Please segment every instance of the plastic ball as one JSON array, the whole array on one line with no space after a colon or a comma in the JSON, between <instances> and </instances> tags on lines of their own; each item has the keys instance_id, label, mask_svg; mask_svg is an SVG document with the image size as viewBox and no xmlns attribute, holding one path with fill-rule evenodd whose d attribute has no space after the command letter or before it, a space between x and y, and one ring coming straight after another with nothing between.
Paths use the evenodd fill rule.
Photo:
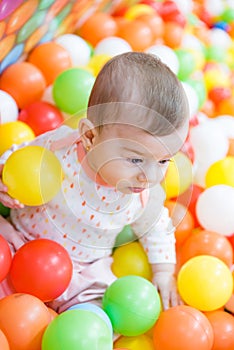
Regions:
<instances>
[{"instance_id":1,"label":"plastic ball","mask_svg":"<svg viewBox=\"0 0 234 350\"><path fill-rule=\"evenodd\" d=\"M87 71L83 69L77 68L71 68L61 73L55 80L52 91L54 100L58 108L64 112L71 114L75 114L81 111L84 111L87 107L89 96L95 80L94 76Z\"/></svg>"},{"instance_id":2,"label":"plastic ball","mask_svg":"<svg viewBox=\"0 0 234 350\"><path fill-rule=\"evenodd\" d=\"M104 312L102 308L90 302L91 303L87 302L86 303L82 303L76 304L68 308L67 311L70 310L86 310L92 312L93 312L96 314L105 321L109 328L112 333L113 331L112 325L109 318L105 312Z\"/></svg>"},{"instance_id":3,"label":"plastic ball","mask_svg":"<svg viewBox=\"0 0 234 350\"><path fill-rule=\"evenodd\" d=\"M207 230L216 232L226 236L232 235L234 231L234 219L233 215L234 199L234 188L230 186L224 185L215 185L204 190L200 195L197 202L196 207L196 214L199 222L203 228Z\"/></svg>"},{"instance_id":4,"label":"plastic ball","mask_svg":"<svg viewBox=\"0 0 234 350\"><path fill-rule=\"evenodd\" d=\"M48 202L57 194L60 189L63 177L62 168L58 159L52 152L45 148L38 146L26 146L12 153L5 163L2 176L3 182L8 187L8 194L14 198L18 199L23 204L31 206L37 206Z\"/></svg>"},{"instance_id":5,"label":"plastic ball","mask_svg":"<svg viewBox=\"0 0 234 350\"><path fill-rule=\"evenodd\" d=\"M113 348L116 350L143 350L141 349L148 350L155 350L152 339L148 336L144 334L143 335L127 337L128 336L123 336L119 338L119 339L115 341L114 346L119 347L117 348Z\"/></svg>"},{"instance_id":6,"label":"plastic ball","mask_svg":"<svg viewBox=\"0 0 234 350\"><path fill-rule=\"evenodd\" d=\"M234 169L234 157L228 156L212 164L208 170L205 179L206 187L210 187L215 185L222 184L234 187L234 181L233 177Z\"/></svg>"},{"instance_id":7,"label":"plastic ball","mask_svg":"<svg viewBox=\"0 0 234 350\"><path fill-rule=\"evenodd\" d=\"M192 85L185 81L181 83L184 89L184 91L187 97L189 108L190 116L190 118L191 120L198 111L199 107L199 99L198 95L196 91Z\"/></svg>"},{"instance_id":8,"label":"plastic ball","mask_svg":"<svg viewBox=\"0 0 234 350\"><path fill-rule=\"evenodd\" d=\"M167 200L165 203L165 207L168 208L169 212L169 216L171 217L173 225L175 228L176 247L180 247L190 235L191 234L193 229L194 229L194 220L191 214L187 208L187 207L177 201L173 200Z\"/></svg>"},{"instance_id":9,"label":"plastic ball","mask_svg":"<svg viewBox=\"0 0 234 350\"><path fill-rule=\"evenodd\" d=\"M46 82L45 78L42 73L37 67L32 64L28 62L21 62L12 64L4 70L0 77L0 89L1 89L11 95L16 102L19 109L23 108L29 104L40 99L46 86Z\"/></svg>"},{"instance_id":10,"label":"plastic ball","mask_svg":"<svg viewBox=\"0 0 234 350\"><path fill-rule=\"evenodd\" d=\"M128 21L122 24L118 31L117 35L127 41L134 51L142 51L152 45L153 41L153 34L149 26L142 21L135 19L137 20Z\"/></svg>"},{"instance_id":11,"label":"plastic ball","mask_svg":"<svg viewBox=\"0 0 234 350\"><path fill-rule=\"evenodd\" d=\"M9 244L8 243L5 238L1 235L0 236L0 282L4 280L8 273L10 269L12 260L12 256Z\"/></svg>"},{"instance_id":12,"label":"plastic ball","mask_svg":"<svg viewBox=\"0 0 234 350\"><path fill-rule=\"evenodd\" d=\"M179 47L181 44L183 37L184 33L184 29L178 24L173 21L167 21L169 22L165 22L164 27L163 39L165 44L166 45L174 49Z\"/></svg>"},{"instance_id":13,"label":"plastic ball","mask_svg":"<svg viewBox=\"0 0 234 350\"><path fill-rule=\"evenodd\" d=\"M144 333L151 328L158 318L161 311L160 297L154 285L147 280L141 277L132 275L133 276L128 276L120 277L107 288L103 298L103 308L109 317L112 323L115 332L126 336L136 336Z\"/></svg>"},{"instance_id":14,"label":"plastic ball","mask_svg":"<svg viewBox=\"0 0 234 350\"><path fill-rule=\"evenodd\" d=\"M209 322L203 313L192 307L184 305L174 307L162 312L154 328L154 333L153 337L155 349L160 350L199 350L211 350L212 348L214 336L212 328Z\"/></svg>"},{"instance_id":15,"label":"plastic ball","mask_svg":"<svg viewBox=\"0 0 234 350\"><path fill-rule=\"evenodd\" d=\"M205 315L210 323L212 327L214 335L214 341L212 349L217 350L232 350L234 347L234 317L228 313L224 311L220 310L205 313Z\"/></svg>"},{"instance_id":16,"label":"plastic ball","mask_svg":"<svg viewBox=\"0 0 234 350\"><path fill-rule=\"evenodd\" d=\"M4 217L8 217L10 214L10 208L9 208L5 206L0 202L0 215Z\"/></svg>"},{"instance_id":17,"label":"plastic ball","mask_svg":"<svg viewBox=\"0 0 234 350\"><path fill-rule=\"evenodd\" d=\"M128 42L120 37L113 36L111 37L105 38L100 41L99 42L95 47L94 51L95 55L106 55L112 57L123 53L132 51L132 49Z\"/></svg>"},{"instance_id":18,"label":"plastic ball","mask_svg":"<svg viewBox=\"0 0 234 350\"><path fill-rule=\"evenodd\" d=\"M204 104L206 100L207 96L206 89L204 82L205 81L201 78L202 79L192 79L190 76L190 78L186 80L186 83L190 85L195 91L197 95L198 99L198 108L201 108Z\"/></svg>"},{"instance_id":19,"label":"plastic ball","mask_svg":"<svg viewBox=\"0 0 234 350\"><path fill-rule=\"evenodd\" d=\"M137 18L142 15L147 14L153 14L155 11L152 7L146 4L137 4L128 8L126 12L124 13L124 17L128 19L128 20L132 20Z\"/></svg>"},{"instance_id":20,"label":"plastic ball","mask_svg":"<svg viewBox=\"0 0 234 350\"><path fill-rule=\"evenodd\" d=\"M48 239L35 239L37 240L30 241L26 243L18 249L13 258L9 274L9 277L13 286L17 292L26 293L33 295L45 302L55 299L63 293L69 285L72 275L72 263L69 255L65 248L56 242Z\"/></svg>"},{"instance_id":21,"label":"plastic ball","mask_svg":"<svg viewBox=\"0 0 234 350\"><path fill-rule=\"evenodd\" d=\"M10 148L13 144L19 145L24 142L28 142L32 141L35 137L35 135L32 129L25 123L19 120L3 124L0 124L0 140L1 138L0 147L0 155L1 155Z\"/></svg>"},{"instance_id":22,"label":"plastic ball","mask_svg":"<svg viewBox=\"0 0 234 350\"><path fill-rule=\"evenodd\" d=\"M0 346L1 350L10 350L9 344L7 339L3 332L2 331L1 329L0 332Z\"/></svg>"},{"instance_id":23,"label":"plastic ball","mask_svg":"<svg viewBox=\"0 0 234 350\"><path fill-rule=\"evenodd\" d=\"M116 248L126 244L129 243L136 241L138 239L131 226L132 225L125 225L123 229L119 233L116 238L114 248Z\"/></svg>"},{"instance_id":24,"label":"plastic ball","mask_svg":"<svg viewBox=\"0 0 234 350\"><path fill-rule=\"evenodd\" d=\"M28 61L37 67L41 71L45 78L48 85L52 84L58 75L62 72L72 67L72 62L68 52L60 45L55 42L47 42L39 45L34 48L29 55Z\"/></svg>"},{"instance_id":25,"label":"plastic ball","mask_svg":"<svg viewBox=\"0 0 234 350\"><path fill-rule=\"evenodd\" d=\"M214 256L204 255L196 256L190 259L183 265L179 271L177 280L179 293L184 302L189 305L202 311L212 311L224 306L232 294L233 288L233 281L232 274L228 266L222 261Z\"/></svg>"},{"instance_id":26,"label":"plastic ball","mask_svg":"<svg viewBox=\"0 0 234 350\"><path fill-rule=\"evenodd\" d=\"M111 56L110 56L106 54L94 54L91 58L87 66L85 67L87 68L92 72L95 77L96 77L106 62L111 59Z\"/></svg>"},{"instance_id":27,"label":"plastic ball","mask_svg":"<svg viewBox=\"0 0 234 350\"><path fill-rule=\"evenodd\" d=\"M173 158L172 162L170 162L166 173L165 178L162 184L165 190L167 199L171 198L176 197L186 191L192 182L192 164L189 158L182 152L178 152Z\"/></svg>"},{"instance_id":28,"label":"plastic ball","mask_svg":"<svg viewBox=\"0 0 234 350\"><path fill-rule=\"evenodd\" d=\"M42 134L46 132L54 129L63 123L64 119L61 112L53 105L43 101L37 101L27 106L20 111L18 119L19 120L24 122L31 127L36 136Z\"/></svg>"},{"instance_id":29,"label":"plastic ball","mask_svg":"<svg viewBox=\"0 0 234 350\"><path fill-rule=\"evenodd\" d=\"M55 42L64 48L68 53L71 59L72 65L73 66L85 66L88 62L91 56L91 50L90 46L84 39L79 36L75 34L72 34L68 33L70 34L65 34L61 35L56 38L55 37Z\"/></svg>"},{"instance_id":30,"label":"plastic ball","mask_svg":"<svg viewBox=\"0 0 234 350\"><path fill-rule=\"evenodd\" d=\"M149 26L152 32L153 36L153 40L162 39L164 32L164 22L162 18L155 12L152 14L145 14L138 17L139 20L143 22Z\"/></svg>"},{"instance_id":31,"label":"plastic ball","mask_svg":"<svg viewBox=\"0 0 234 350\"><path fill-rule=\"evenodd\" d=\"M113 262L111 267L114 274L118 277L129 275L135 275L140 276L149 280L151 279L152 273L150 265L146 254L144 250L139 242L134 242L122 246L115 249L114 253L112 254Z\"/></svg>"},{"instance_id":32,"label":"plastic ball","mask_svg":"<svg viewBox=\"0 0 234 350\"><path fill-rule=\"evenodd\" d=\"M175 52L177 56L179 61L179 65L178 78L181 80L185 80L194 72L195 68L195 59L191 52L189 50L183 49L176 49Z\"/></svg>"},{"instance_id":33,"label":"plastic ball","mask_svg":"<svg viewBox=\"0 0 234 350\"><path fill-rule=\"evenodd\" d=\"M91 350L95 348L104 350L108 350L112 349L112 333L104 320L92 311L73 309L64 312L58 315L49 325L46 329L43 336L41 350L53 350L58 349L75 350L79 349L86 350Z\"/></svg>"},{"instance_id":34,"label":"plastic ball","mask_svg":"<svg viewBox=\"0 0 234 350\"><path fill-rule=\"evenodd\" d=\"M99 41L107 37L114 36L116 35L117 31L117 25L113 17L109 14L107 13L97 12L89 16L89 17L82 25L78 30L77 33L83 38L89 42L94 46L96 46Z\"/></svg>"},{"instance_id":35,"label":"plastic ball","mask_svg":"<svg viewBox=\"0 0 234 350\"><path fill-rule=\"evenodd\" d=\"M155 55L159 57L163 63L167 65L175 74L177 74L179 69L179 61L177 56L173 50L169 47L165 45L155 45L148 47L145 51L146 53L150 53Z\"/></svg>"},{"instance_id":36,"label":"plastic ball","mask_svg":"<svg viewBox=\"0 0 234 350\"><path fill-rule=\"evenodd\" d=\"M191 214L193 218L194 222L194 227L198 227L199 225L199 223L197 219L196 210L196 204L199 196L203 191L205 189L200 186L193 183L183 194L177 197L177 201L185 206Z\"/></svg>"},{"instance_id":37,"label":"plastic ball","mask_svg":"<svg viewBox=\"0 0 234 350\"><path fill-rule=\"evenodd\" d=\"M221 115L225 115L225 114L229 115L233 115L234 103L234 97L232 96L231 96L228 98L223 100L219 103L218 110L218 114Z\"/></svg>"},{"instance_id":38,"label":"plastic ball","mask_svg":"<svg viewBox=\"0 0 234 350\"><path fill-rule=\"evenodd\" d=\"M218 258L223 261L226 265L230 267L233 263L233 250L231 245L227 238L215 232L204 230L191 234L187 239L181 248L180 253L180 263L182 264L195 256L202 255L209 255L214 256Z\"/></svg>"},{"instance_id":39,"label":"plastic ball","mask_svg":"<svg viewBox=\"0 0 234 350\"><path fill-rule=\"evenodd\" d=\"M41 350L41 343L43 334L46 328L51 321L51 317L47 307L43 302L34 296L26 294L15 293L1 299L0 302L0 328L7 338L11 350Z\"/></svg>"},{"instance_id":40,"label":"plastic ball","mask_svg":"<svg viewBox=\"0 0 234 350\"><path fill-rule=\"evenodd\" d=\"M2 90L0 90L0 124L16 121L18 117L18 107L16 103L16 102L11 95L6 92Z\"/></svg>"}]
</instances>

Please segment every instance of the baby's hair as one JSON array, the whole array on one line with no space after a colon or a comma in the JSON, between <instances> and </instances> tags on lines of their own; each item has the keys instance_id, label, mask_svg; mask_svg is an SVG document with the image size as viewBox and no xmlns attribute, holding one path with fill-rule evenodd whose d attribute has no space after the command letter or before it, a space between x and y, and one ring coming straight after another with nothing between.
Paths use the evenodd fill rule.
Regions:
<instances>
[{"instance_id":1,"label":"baby's hair","mask_svg":"<svg viewBox=\"0 0 234 350\"><path fill-rule=\"evenodd\" d=\"M189 116L187 99L182 85L174 73L158 58L154 55L140 52L129 52L114 57L107 62L101 70L97 77L90 95L87 116L93 123L97 127L102 128L105 124L124 123L133 125L140 127L154 135L163 136L171 133L183 125Z\"/></svg>"}]
</instances>

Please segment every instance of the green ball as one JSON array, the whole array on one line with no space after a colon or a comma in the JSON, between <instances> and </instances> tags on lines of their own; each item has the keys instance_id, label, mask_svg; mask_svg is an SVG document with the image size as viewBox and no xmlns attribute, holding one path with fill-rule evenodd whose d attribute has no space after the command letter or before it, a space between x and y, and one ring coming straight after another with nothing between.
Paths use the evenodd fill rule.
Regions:
<instances>
[{"instance_id":1,"label":"green ball","mask_svg":"<svg viewBox=\"0 0 234 350\"><path fill-rule=\"evenodd\" d=\"M79 68L72 68L64 71L55 79L52 90L53 98L57 107L64 112L71 114L75 114L85 110L87 108L89 96L95 80L94 76L89 72L83 69Z\"/></svg>"},{"instance_id":2,"label":"green ball","mask_svg":"<svg viewBox=\"0 0 234 350\"><path fill-rule=\"evenodd\" d=\"M229 7L228 8L227 7L221 15L221 20L222 20L227 23L232 23L234 20L234 9Z\"/></svg>"},{"instance_id":3,"label":"green ball","mask_svg":"<svg viewBox=\"0 0 234 350\"><path fill-rule=\"evenodd\" d=\"M218 46L214 46L212 45L206 48L206 53L205 51L206 59L207 61L220 62L224 62L226 57L226 50Z\"/></svg>"},{"instance_id":4,"label":"green ball","mask_svg":"<svg viewBox=\"0 0 234 350\"><path fill-rule=\"evenodd\" d=\"M191 52L186 49L176 49L175 52L177 56L179 63L179 65L178 78L183 81L187 79L194 71L196 66L196 64L194 56Z\"/></svg>"},{"instance_id":5,"label":"green ball","mask_svg":"<svg viewBox=\"0 0 234 350\"><path fill-rule=\"evenodd\" d=\"M186 83L193 87L197 94L199 103L199 108L201 108L205 102L207 97L207 92L205 84L203 79L193 79L189 78L191 79L186 80Z\"/></svg>"},{"instance_id":6,"label":"green ball","mask_svg":"<svg viewBox=\"0 0 234 350\"><path fill-rule=\"evenodd\" d=\"M10 215L10 208L6 207L0 202L0 215L3 215L1 216L6 217Z\"/></svg>"},{"instance_id":7,"label":"green ball","mask_svg":"<svg viewBox=\"0 0 234 350\"><path fill-rule=\"evenodd\" d=\"M42 350L112 350L113 346L112 332L105 321L95 313L91 311L74 309L66 311L57 316L48 326L43 334L42 343Z\"/></svg>"},{"instance_id":8,"label":"green ball","mask_svg":"<svg viewBox=\"0 0 234 350\"><path fill-rule=\"evenodd\" d=\"M116 238L114 247L116 248L131 242L134 242L139 239L138 238L135 234L133 230L130 225L125 225L121 232L118 234Z\"/></svg>"},{"instance_id":9,"label":"green ball","mask_svg":"<svg viewBox=\"0 0 234 350\"><path fill-rule=\"evenodd\" d=\"M161 303L159 295L154 285L143 277L132 275L119 278L115 281L107 288L103 298L103 310L106 312L110 319L115 332L125 336L137 336L143 334L153 326L157 320L161 311Z\"/></svg>"}]
</instances>

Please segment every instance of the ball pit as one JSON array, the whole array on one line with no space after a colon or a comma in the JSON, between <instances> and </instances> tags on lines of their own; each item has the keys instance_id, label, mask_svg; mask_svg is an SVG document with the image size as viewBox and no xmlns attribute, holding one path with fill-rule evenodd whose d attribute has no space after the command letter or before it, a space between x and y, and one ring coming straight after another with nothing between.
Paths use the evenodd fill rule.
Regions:
<instances>
[{"instance_id":1,"label":"ball pit","mask_svg":"<svg viewBox=\"0 0 234 350\"><path fill-rule=\"evenodd\" d=\"M190 131L184 149L176 157L180 158L168 171L165 186L167 197L166 204L176 224L178 271L180 282L182 265L199 255L218 258L230 268L233 263L233 244L234 238L233 204L234 108L234 66L233 62L234 48L234 6L230 0L187 0L101 1L97 2L36 0L18 1L3 0L0 4L0 154L4 153L11 145L33 140L35 136L55 128L62 123L76 128L80 116L71 118L76 113L85 111L90 90L102 65L112 57L123 52L135 50L143 51L158 55L180 79L189 100L190 116ZM157 320L153 338L144 334L131 336L122 335L113 345L117 349L139 350L143 348L150 350L175 350L174 338L180 340L180 349L229 350L233 348L233 340L227 330L233 323L225 311L214 311L205 313L213 329L214 337L213 348L210 328L204 318L199 321L207 331L206 338L200 328L189 339L188 326L198 317L196 310L181 309L172 312L167 324L163 324L164 312ZM18 350L40 349L40 339L37 344L21 346L22 337L18 330L23 319L27 323L26 328L31 329L30 317L34 317L33 304L28 302L28 317L21 315L14 324L18 339ZM214 288L210 278L211 270L207 273L199 267L193 275L193 287L205 276L207 283L203 283L204 292L208 295L211 290L218 293L218 286ZM122 252L127 256L132 254L132 243L135 239L134 233L121 238L122 246L113 251L113 257ZM4 350L14 349L11 338L1 326L0 343ZM58 331L55 325L54 338L45 336L44 349L58 350L55 339ZM7 274L11 260L8 254L8 261L2 260L2 278ZM118 263L118 276L130 274L122 260L122 266ZM72 333L72 319L63 323L69 338ZM207 303L205 309L218 307L224 295L220 292L217 302L214 307ZM180 294L188 290L190 298L192 294L187 279ZM10 212L0 204L1 215L7 216ZM142 257L147 278L149 265ZM74 349L81 345L81 339L75 339ZM161 334L166 334L169 343L165 344ZM220 286L229 273L225 270ZM90 343L84 350L94 349ZM199 290L195 299L202 297ZM140 329L131 329L131 335ZM83 333L88 334L89 330L87 326ZM14 173L19 175L18 170L14 168ZM68 346L64 339L63 348Z\"/></svg>"}]
</instances>

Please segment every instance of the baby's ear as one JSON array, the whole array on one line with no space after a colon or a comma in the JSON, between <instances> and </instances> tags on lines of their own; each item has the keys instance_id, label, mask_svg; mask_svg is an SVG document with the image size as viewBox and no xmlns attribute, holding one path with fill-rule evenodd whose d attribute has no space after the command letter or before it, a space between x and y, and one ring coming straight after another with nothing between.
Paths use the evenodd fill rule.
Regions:
<instances>
[{"instance_id":1,"label":"baby's ear","mask_svg":"<svg viewBox=\"0 0 234 350\"><path fill-rule=\"evenodd\" d=\"M83 144L84 148L89 149L91 148L93 144L93 140L97 133L97 132L93 124L90 120L86 118L83 118L79 120L79 127L78 125L81 140Z\"/></svg>"}]
</instances>

